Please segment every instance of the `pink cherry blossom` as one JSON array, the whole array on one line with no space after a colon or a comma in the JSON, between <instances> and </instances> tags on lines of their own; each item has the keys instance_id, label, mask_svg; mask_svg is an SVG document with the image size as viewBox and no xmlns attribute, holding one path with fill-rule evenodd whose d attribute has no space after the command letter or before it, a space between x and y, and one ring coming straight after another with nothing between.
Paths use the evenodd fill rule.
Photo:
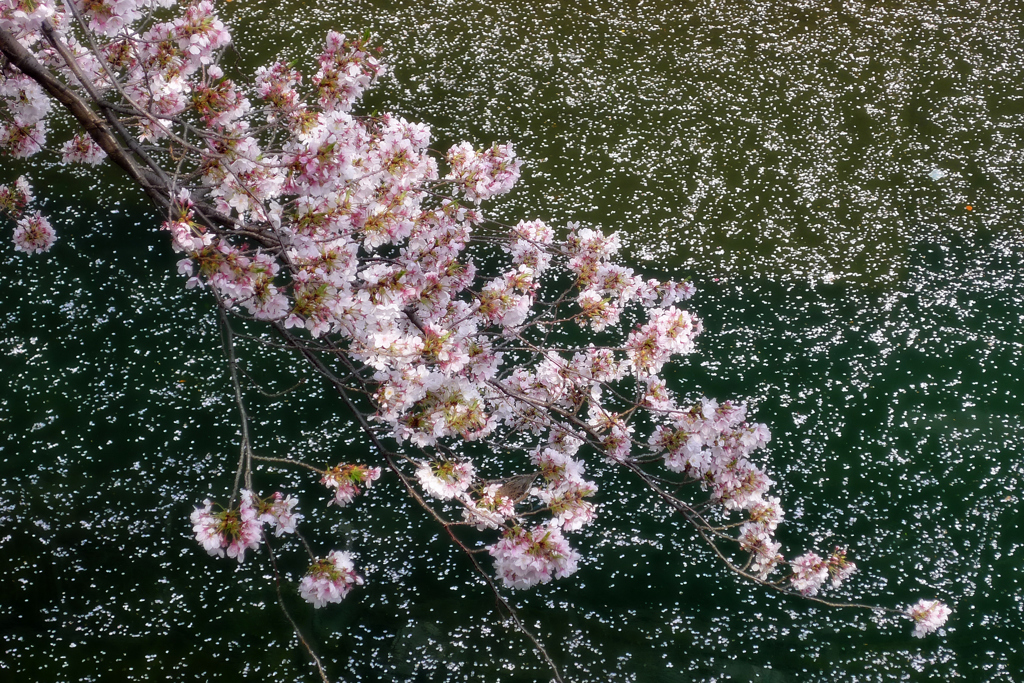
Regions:
<instances>
[{"instance_id":1,"label":"pink cherry blossom","mask_svg":"<svg viewBox=\"0 0 1024 683\"><path fill-rule=\"evenodd\" d=\"M767 577L777 565L783 561L783 557L779 553L782 544L775 541L770 530L761 524L753 523L746 523L741 526L739 538L740 548L751 554L751 569L753 573L763 579Z\"/></svg>"},{"instance_id":2,"label":"pink cherry blossom","mask_svg":"<svg viewBox=\"0 0 1024 683\"><path fill-rule=\"evenodd\" d=\"M193 531L198 541L211 555L236 558L241 564L247 549L259 548L262 538L260 517L253 493L247 490L242 490L238 507L213 513L211 500L204 501L204 507L195 509L191 516Z\"/></svg>"},{"instance_id":3,"label":"pink cherry blossom","mask_svg":"<svg viewBox=\"0 0 1024 683\"><path fill-rule=\"evenodd\" d=\"M519 178L521 161L516 158L512 144L496 145L484 150L476 150L464 141L448 150L447 159L452 171L445 178L461 186L467 198L478 202L508 191Z\"/></svg>"},{"instance_id":4,"label":"pink cherry blossom","mask_svg":"<svg viewBox=\"0 0 1024 683\"><path fill-rule=\"evenodd\" d=\"M142 3L132 0L92 0L82 3L85 16L89 18L89 28L103 35L114 36L126 26L141 18L140 10Z\"/></svg>"},{"instance_id":5,"label":"pink cherry blossom","mask_svg":"<svg viewBox=\"0 0 1024 683\"><path fill-rule=\"evenodd\" d=\"M490 547L489 552L495 560L496 573L506 586L519 589L529 588L539 583L546 583L555 578L563 578L577 572L580 555L568 545L557 526L540 526L527 531L517 527L506 532L496 544Z\"/></svg>"},{"instance_id":6,"label":"pink cherry blossom","mask_svg":"<svg viewBox=\"0 0 1024 683\"><path fill-rule=\"evenodd\" d=\"M280 536L286 533L294 533L298 522L304 517L295 511L298 500L291 496L284 497L280 492L276 492L267 500L258 502L259 522L269 524L275 528L275 536Z\"/></svg>"},{"instance_id":7,"label":"pink cherry blossom","mask_svg":"<svg viewBox=\"0 0 1024 683\"><path fill-rule=\"evenodd\" d=\"M501 483L486 485L477 498L465 494L460 498L465 506L463 513L463 518L476 526L478 530L491 529L496 529L515 516L515 501L506 496L500 494Z\"/></svg>"},{"instance_id":8,"label":"pink cherry blossom","mask_svg":"<svg viewBox=\"0 0 1024 683\"><path fill-rule=\"evenodd\" d=\"M778 497L772 497L768 496L754 502L747 508L749 514L750 522L758 525L768 531L774 531L785 515L780 505L780 501Z\"/></svg>"},{"instance_id":9,"label":"pink cherry blossom","mask_svg":"<svg viewBox=\"0 0 1024 683\"><path fill-rule=\"evenodd\" d=\"M950 608L941 602L922 599L917 603L907 608L905 613L915 622L914 636L920 638L941 628L946 622L951 612Z\"/></svg>"},{"instance_id":10,"label":"pink cherry blossom","mask_svg":"<svg viewBox=\"0 0 1024 683\"><path fill-rule=\"evenodd\" d=\"M0 123L0 148L14 157L26 157L34 155L42 149L46 142L47 134L47 125L45 120L28 121L21 117L15 117L12 121Z\"/></svg>"},{"instance_id":11,"label":"pink cherry blossom","mask_svg":"<svg viewBox=\"0 0 1024 683\"><path fill-rule=\"evenodd\" d=\"M815 553L809 552L791 561L791 566L793 573L789 580L793 589L804 595L815 596L829 576L829 570L828 563Z\"/></svg>"},{"instance_id":12,"label":"pink cherry blossom","mask_svg":"<svg viewBox=\"0 0 1024 683\"><path fill-rule=\"evenodd\" d=\"M9 30L16 30L21 29L34 32L38 30L41 22L52 17L55 13L55 8L52 0L9 0L0 6L0 25Z\"/></svg>"},{"instance_id":13,"label":"pink cherry blossom","mask_svg":"<svg viewBox=\"0 0 1024 683\"><path fill-rule=\"evenodd\" d=\"M560 483L564 481L583 481L582 476L584 468L584 461L574 459L563 451L555 448L538 448L531 455L531 461L540 469L542 474L548 482ZM577 443L575 439L569 438L564 440L571 444Z\"/></svg>"},{"instance_id":14,"label":"pink cherry blossom","mask_svg":"<svg viewBox=\"0 0 1024 683\"><path fill-rule=\"evenodd\" d=\"M416 471L416 475L425 492L428 496L442 500L448 500L457 497L467 491L471 485L475 476L475 469L470 461L446 461L438 463L420 463Z\"/></svg>"},{"instance_id":15,"label":"pink cherry blossom","mask_svg":"<svg viewBox=\"0 0 1024 683\"><path fill-rule=\"evenodd\" d=\"M13 237L15 250L27 253L40 253L48 251L56 241L56 234L46 218L39 211L33 214L22 218L17 222Z\"/></svg>"},{"instance_id":16,"label":"pink cherry blossom","mask_svg":"<svg viewBox=\"0 0 1024 683\"><path fill-rule=\"evenodd\" d=\"M10 217L16 220L21 217L22 212L33 199L32 190L27 180L24 176L20 176L12 186L0 185L0 212L6 213Z\"/></svg>"},{"instance_id":17,"label":"pink cherry blossom","mask_svg":"<svg viewBox=\"0 0 1024 683\"><path fill-rule=\"evenodd\" d=\"M364 39L347 40L339 33L332 31L327 36L325 50L319 59L321 69L312 79L319 92L319 102L326 112L338 111L347 112L366 89L384 72L384 68L376 57L371 55Z\"/></svg>"},{"instance_id":18,"label":"pink cherry blossom","mask_svg":"<svg viewBox=\"0 0 1024 683\"><path fill-rule=\"evenodd\" d=\"M331 551L326 558L318 559L311 564L299 585L299 592L302 598L318 609L329 603L337 603L342 601L355 586L364 584L364 579L356 573L351 554L343 551Z\"/></svg>"},{"instance_id":19,"label":"pink cherry blossom","mask_svg":"<svg viewBox=\"0 0 1024 683\"><path fill-rule=\"evenodd\" d=\"M592 523L596 515L595 505L584 499L594 496L597 491L597 485L592 482L581 480L564 479L556 484L535 490L535 495L546 505L553 517L552 523L557 525L567 532L577 530Z\"/></svg>"},{"instance_id":20,"label":"pink cherry blossom","mask_svg":"<svg viewBox=\"0 0 1024 683\"><path fill-rule=\"evenodd\" d=\"M296 88L302 81L302 75L294 68L283 62L278 62L268 67L258 67L255 77L256 91L259 97L269 103L273 109L267 114L269 122L274 122L281 113L287 115L302 108L301 97Z\"/></svg>"},{"instance_id":21,"label":"pink cherry blossom","mask_svg":"<svg viewBox=\"0 0 1024 683\"><path fill-rule=\"evenodd\" d=\"M847 559L847 554L846 550L837 546L827 562L833 588L840 586L843 582L856 572L857 568L855 564Z\"/></svg>"},{"instance_id":22,"label":"pink cherry blossom","mask_svg":"<svg viewBox=\"0 0 1024 683\"><path fill-rule=\"evenodd\" d=\"M339 465L326 471L321 479L321 483L331 489L335 490L334 498L327 505L333 504L343 507L352 502L361 492L363 488L369 488L380 476L382 470L378 467L374 468L358 465Z\"/></svg>"},{"instance_id":23,"label":"pink cherry blossom","mask_svg":"<svg viewBox=\"0 0 1024 683\"><path fill-rule=\"evenodd\" d=\"M96 165L102 162L107 157L106 152L88 135L80 134L75 136L61 147L62 163L80 163Z\"/></svg>"}]
</instances>

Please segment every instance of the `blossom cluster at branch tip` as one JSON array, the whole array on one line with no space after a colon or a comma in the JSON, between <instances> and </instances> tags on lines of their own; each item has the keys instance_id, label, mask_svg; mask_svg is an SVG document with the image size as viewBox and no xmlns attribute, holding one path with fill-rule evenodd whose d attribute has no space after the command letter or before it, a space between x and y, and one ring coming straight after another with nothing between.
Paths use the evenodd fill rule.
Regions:
<instances>
[{"instance_id":1,"label":"blossom cluster at branch tip","mask_svg":"<svg viewBox=\"0 0 1024 683\"><path fill-rule=\"evenodd\" d=\"M15 227L12 237L15 250L29 254L47 252L55 243L57 238L56 233L46 217L38 211L26 215L25 211L34 198L30 185L25 177L21 176L12 185L0 185L0 212L15 220Z\"/></svg>"},{"instance_id":2,"label":"blossom cluster at branch tip","mask_svg":"<svg viewBox=\"0 0 1024 683\"><path fill-rule=\"evenodd\" d=\"M484 150L475 150L467 141L451 147L446 157L451 169L446 178L461 187L468 199L478 202L506 192L515 184L520 175L521 161L516 158L512 144L496 144Z\"/></svg>"},{"instance_id":3,"label":"blossom cluster at branch tip","mask_svg":"<svg viewBox=\"0 0 1024 683\"><path fill-rule=\"evenodd\" d=\"M857 570L855 564L846 559L846 550L841 548L837 547L829 558L824 559L813 552L809 552L790 562L793 573L790 578L790 584L795 591L807 596L815 596L827 580L831 577L833 587L837 587Z\"/></svg>"},{"instance_id":4,"label":"blossom cluster at branch tip","mask_svg":"<svg viewBox=\"0 0 1024 683\"><path fill-rule=\"evenodd\" d=\"M568 545L558 526L541 526L528 530L516 527L505 532L502 537L489 551L495 562L496 573L507 587L525 589L540 583L546 583L555 578L564 578L577 572L580 555Z\"/></svg>"},{"instance_id":5,"label":"blossom cluster at branch tip","mask_svg":"<svg viewBox=\"0 0 1024 683\"><path fill-rule=\"evenodd\" d=\"M922 599L915 604L908 607L905 613L915 622L914 636L920 638L941 628L946 622L951 612L950 608L942 602Z\"/></svg>"},{"instance_id":6,"label":"blossom cluster at branch tip","mask_svg":"<svg viewBox=\"0 0 1024 683\"><path fill-rule=\"evenodd\" d=\"M46 252L56 243L56 234L46 217L39 212L18 219L13 235L13 241L15 245L15 250L22 251L29 254Z\"/></svg>"},{"instance_id":7,"label":"blossom cluster at branch tip","mask_svg":"<svg viewBox=\"0 0 1024 683\"><path fill-rule=\"evenodd\" d=\"M0 211L13 220L19 219L23 211L34 198L31 188L25 176L21 176L11 185L0 185Z\"/></svg>"},{"instance_id":8,"label":"blossom cluster at branch tip","mask_svg":"<svg viewBox=\"0 0 1024 683\"><path fill-rule=\"evenodd\" d=\"M61 162L65 164L78 163L97 165L106 158L107 154L92 137L84 134L78 134L64 144L61 149Z\"/></svg>"},{"instance_id":9,"label":"blossom cluster at branch tip","mask_svg":"<svg viewBox=\"0 0 1024 683\"><path fill-rule=\"evenodd\" d=\"M6 105L6 114L0 122L0 149L14 157L21 158L32 156L42 150L46 144L48 129L46 117L50 114L51 105L49 99L40 85L26 75L13 73L0 78L0 101ZM0 23L3 19L3 14L0 10Z\"/></svg>"},{"instance_id":10,"label":"blossom cluster at branch tip","mask_svg":"<svg viewBox=\"0 0 1024 683\"><path fill-rule=\"evenodd\" d=\"M355 586L364 584L364 580L355 570L351 554L343 551L331 551L326 558L319 558L310 565L305 576L300 580L299 587L300 596L316 608L322 607L329 603L337 603L342 601Z\"/></svg>"},{"instance_id":11,"label":"blossom cluster at branch tip","mask_svg":"<svg viewBox=\"0 0 1024 683\"><path fill-rule=\"evenodd\" d=\"M258 548L262 540L262 524L268 524L275 528L275 535L279 536L285 533L294 533L296 525L303 516L294 511L297 501L291 496L286 497L278 492L266 500L259 499L252 491L244 489L240 492L240 501L237 507L214 511L212 502L207 499L202 507L197 507L190 516L194 533L198 542L213 556L236 558L241 563L247 550Z\"/></svg>"},{"instance_id":12,"label":"blossom cluster at branch tip","mask_svg":"<svg viewBox=\"0 0 1024 683\"><path fill-rule=\"evenodd\" d=\"M361 465L339 465L327 470L321 478L321 483L334 491L334 497L327 505L333 504L343 507L350 503L361 493L363 488L369 488L380 476L382 470L378 467L374 468Z\"/></svg>"}]
</instances>

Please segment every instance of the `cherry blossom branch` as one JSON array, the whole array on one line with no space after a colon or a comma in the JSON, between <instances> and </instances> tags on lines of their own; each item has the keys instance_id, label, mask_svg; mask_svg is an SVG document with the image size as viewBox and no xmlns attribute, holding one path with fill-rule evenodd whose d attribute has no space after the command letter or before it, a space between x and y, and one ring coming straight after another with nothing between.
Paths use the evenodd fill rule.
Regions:
<instances>
[{"instance_id":1,"label":"cherry blossom branch","mask_svg":"<svg viewBox=\"0 0 1024 683\"><path fill-rule=\"evenodd\" d=\"M235 402L239 412L241 434L240 455L231 498L232 505L239 491L241 477L244 469L245 487L252 490L251 466L252 452L249 431L249 419L242 394L241 386L238 375L238 367L233 338L233 330L226 313L226 309L222 301L218 300L218 313L221 325L222 341L233 389Z\"/></svg>"},{"instance_id":2,"label":"cherry blossom branch","mask_svg":"<svg viewBox=\"0 0 1024 683\"><path fill-rule=\"evenodd\" d=\"M47 93L64 106L115 163L123 169L157 206L166 207L169 202L166 190L157 176L143 169L128 155L110 132L104 121L91 110L84 100L57 79L44 67L36 59L9 31L0 27L0 51L11 63L45 89Z\"/></svg>"},{"instance_id":3,"label":"cherry blossom branch","mask_svg":"<svg viewBox=\"0 0 1024 683\"><path fill-rule=\"evenodd\" d=\"M299 348L300 352L312 363L319 373L331 382L356 418L362 430L372 442L391 470L397 475L410 496L415 501L444 528L450 538L470 559L475 569L483 578L499 602L507 609L517 628L526 635L540 655L551 669L556 681L562 681L558 668L541 643L523 623L514 607L501 595L496 584L489 574L479 565L472 550L461 541L451 530L451 524L439 516L436 512L419 494L395 462L397 455L382 445L362 413L351 401L344 390L343 385L326 366L307 349ZM292 336L282 329L278 331L289 341Z\"/></svg>"},{"instance_id":4,"label":"cherry blossom branch","mask_svg":"<svg viewBox=\"0 0 1024 683\"><path fill-rule=\"evenodd\" d=\"M902 611L882 606L848 602L830 601L814 596L800 593L763 579L735 565L721 550L715 541L709 534L713 533L712 527L688 506L677 498L666 492L635 464L626 462L622 464L639 478L645 485L670 506L678 511L729 570L744 579L790 597L794 597L835 608L851 608L885 612L903 615Z\"/></svg>"},{"instance_id":5,"label":"cherry blossom branch","mask_svg":"<svg viewBox=\"0 0 1024 683\"><path fill-rule=\"evenodd\" d=\"M162 168L153 161L124 129L117 120L110 115L110 110L105 107L105 101L96 90L91 79L84 75L75 58L70 53L67 46L57 35L52 23L48 20L44 20L41 25L42 30L48 41L60 55L65 65L94 102L103 110L108 122L117 130L122 141L143 159L152 172L169 187L169 181ZM105 61L100 61L101 66L107 76L107 80L130 105L135 115L148 114L132 100L123 89ZM92 34L88 29L74 1L64 0L63 4L73 15L80 26L94 54L99 52Z\"/></svg>"},{"instance_id":6,"label":"cherry blossom branch","mask_svg":"<svg viewBox=\"0 0 1024 683\"><path fill-rule=\"evenodd\" d=\"M475 556L477 551L471 549L451 531L452 524L441 517L420 495L411 482L394 461L392 454L385 454L385 460L390 468L398 477L410 497L418 503L444 530L454 544L463 551L473 565L474 569L483 579L499 604L507 610L517 629L525 635L531 642L534 648L550 669L554 677L552 681L563 682L557 665L552 659L544 646L521 619L517 611L501 593L496 583L489 573L481 567Z\"/></svg>"},{"instance_id":7,"label":"cherry blossom branch","mask_svg":"<svg viewBox=\"0 0 1024 683\"><path fill-rule=\"evenodd\" d=\"M264 532L264 544L267 549L269 561L273 570L275 590L278 604L290 626L301 644L313 661L323 683L331 683L319 658L304 636L285 604L281 588L281 575L277 565L275 555L269 540Z\"/></svg>"}]
</instances>

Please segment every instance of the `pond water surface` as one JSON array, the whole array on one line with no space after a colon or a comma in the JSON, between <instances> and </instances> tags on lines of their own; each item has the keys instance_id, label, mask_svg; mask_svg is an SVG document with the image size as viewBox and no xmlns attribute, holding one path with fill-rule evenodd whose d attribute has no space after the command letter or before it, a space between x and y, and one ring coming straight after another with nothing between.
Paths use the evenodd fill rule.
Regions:
<instances>
[{"instance_id":1,"label":"pond water surface","mask_svg":"<svg viewBox=\"0 0 1024 683\"><path fill-rule=\"evenodd\" d=\"M707 325L697 353L678 364L678 386L685 395L743 399L773 432L769 465L790 515L779 536L791 551L846 545L861 570L837 598L899 607L923 597L946 600L955 610L943 633L915 640L907 623L780 598L734 579L679 525L623 476L603 471L601 523L577 542L587 561L576 576L512 597L571 681L1024 681L1022 558L1024 239L1020 220L1024 203L1024 10L1012 2L476 2L237 2L223 9L237 26L230 65L262 64L278 53L309 63L327 28L379 35L393 72L365 105L433 124L440 149L453 140L512 141L528 162L520 187L492 210L499 218L541 217L562 229L569 219L623 234L630 264L655 276L686 277L699 286L692 307ZM231 482L237 431L209 301L183 289L155 219L130 189L91 190L102 178L36 186L61 224L61 241L49 258L26 258L3 246L0 329L6 389L0 399L0 681L312 681L316 676L278 610L269 568L262 559L239 566L207 557L191 536L187 515L206 496L221 497ZM395 482L386 482L354 508L319 516L308 536L353 547L368 581L341 606L314 612L285 595L334 677L347 681L543 681L548 675L523 638L504 624L488 592L432 525L404 501ZM338 404L313 383L282 400L252 397L259 446L268 454L334 461L367 457ZM311 512L324 503L315 483L291 472L266 475L267 488L282 480ZM273 387L289 387L297 374L269 352L260 362Z\"/></svg>"}]
</instances>

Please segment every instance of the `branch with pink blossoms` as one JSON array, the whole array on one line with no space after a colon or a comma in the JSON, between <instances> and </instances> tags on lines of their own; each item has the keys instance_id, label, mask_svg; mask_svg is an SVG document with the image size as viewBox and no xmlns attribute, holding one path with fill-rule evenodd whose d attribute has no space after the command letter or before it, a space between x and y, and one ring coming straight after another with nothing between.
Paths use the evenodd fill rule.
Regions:
<instances>
[{"instance_id":1,"label":"branch with pink blossoms","mask_svg":"<svg viewBox=\"0 0 1024 683\"><path fill-rule=\"evenodd\" d=\"M599 489L591 471L621 467L634 475L666 508L679 513L730 571L759 585L833 606L868 607L822 600L818 593L849 578L856 568L839 547L826 557L811 551L787 561L774 534L786 515L758 456L771 438L767 426L748 421L744 406L702 398L681 399L663 374L673 361L693 351L703 323L680 305L695 293L689 283L651 280L618 262L619 237L571 223L556 230L539 219L506 225L488 220L481 205L515 186L522 166L511 144L458 144L443 153L432 152L430 127L387 114L365 118L351 113L362 94L385 71L367 36L349 40L331 31L310 77L282 61L230 77L219 63L231 36L209 1L97 0L88 3L14 0L0 6L0 50L10 63L0 82L0 149L19 158L45 150L52 119L71 124L78 132L60 146L63 163L115 163L150 197L160 212L186 288L208 291L218 305L226 359L241 427L238 466L223 508L208 500L191 515L195 537L210 553L239 559L265 542L264 525L293 534L299 519L294 498L278 492L262 499L252 488L257 462L312 470L324 487L326 506L354 506L386 469L468 558L556 676L559 671L541 644L525 627L504 593L570 577L586 559L572 545L572 534L600 522ZM255 453L261 438L250 430L240 356L248 343L285 349L337 391L342 414L359 428L373 449L369 461L315 465ZM294 590L316 608L340 602L363 583L354 554L336 549L318 554L309 545L310 567ZM42 214L25 214L32 197L26 180L0 187L0 209L17 222L14 248L33 254L51 248L57 235ZM904 611L920 636L940 628L950 613L942 603L924 600ZM470 545L484 543L494 569L487 571Z\"/></svg>"}]
</instances>

